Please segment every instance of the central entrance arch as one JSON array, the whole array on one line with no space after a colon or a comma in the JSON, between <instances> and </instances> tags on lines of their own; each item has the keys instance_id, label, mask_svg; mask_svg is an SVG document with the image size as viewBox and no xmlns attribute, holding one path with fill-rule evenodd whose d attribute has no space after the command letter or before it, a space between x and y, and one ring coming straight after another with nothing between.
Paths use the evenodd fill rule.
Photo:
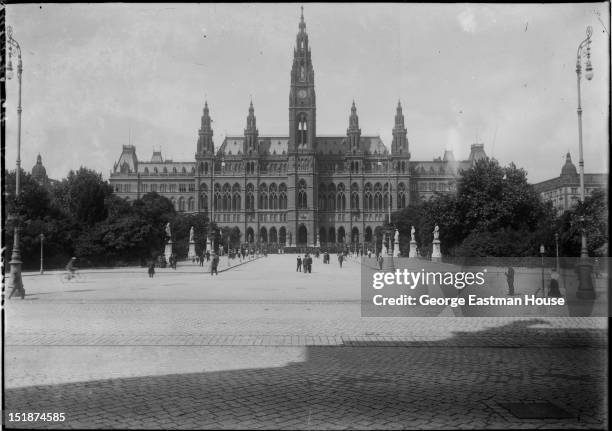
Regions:
<instances>
[{"instance_id":1,"label":"central entrance arch","mask_svg":"<svg viewBox=\"0 0 612 431\"><path fill-rule=\"evenodd\" d=\"M301 224L298 229L297 242L298 245L306 245L307 243L307 231L306 227L302 224Z\"/></svg>"}]
</instances>

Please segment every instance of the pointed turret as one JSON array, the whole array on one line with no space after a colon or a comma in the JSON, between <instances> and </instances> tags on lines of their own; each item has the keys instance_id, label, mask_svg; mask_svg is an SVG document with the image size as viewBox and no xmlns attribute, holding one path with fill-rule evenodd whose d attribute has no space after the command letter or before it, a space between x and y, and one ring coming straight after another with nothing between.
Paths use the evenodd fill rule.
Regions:
<instances>
[{"instance_id":1,"label":"pointed turret","mask_svg":"<svg viewBox=\"0 0 612 431\"><path fill-rule=\"evenodd\" d=\"M359 121L356 109L355 101L353 100L350 117L349 118L349 127L347 130L347 134L349 145L349 149L351 153L357 151L359 151L360 147L359 143L360 139L361 131L359 127Z\"/></svg>"},{"instance_id":2,"label":"pointed turret","mask_svg":"<svg viewBox=\"0 0 612 431\"><path fill-rule=\"evenodd\" d=\"M395 118L394 127L392 131L392 154L397 155L409 155L409 146L407 138L407 131L404 124L404 118L401 103L398 99L398 105L397 105Z\"/></svg>"},{"instance_id":3,"label":"pointed turret","mask_svg":"<svg viewBox=\"0 0 612 431\"><path fill-rule=\"evenodd\" d=\"M258 131L256 127L256 118L254 114L254 109L253 104L251 99L249 109L249 113L247 117L247 122L246 127L244 131L245 137L245 142L244 153L247 154L253 152L257 152Z\"/></svg>"},{"instance_id":4,"label":"pointed turret","mask_svg":"<svg viewBox=\"0 0 612 431\"><path fill-rule=\"evenodd\" d=\"M213 140L212 142L213 131L211 125L212 120L211 120L207 103L205 100L205 105L203 110L203 114L201 118L201 127L199 131L199 135L197 149L197 154L212 154L214 150Z\"/></svg>"}]
</instances>

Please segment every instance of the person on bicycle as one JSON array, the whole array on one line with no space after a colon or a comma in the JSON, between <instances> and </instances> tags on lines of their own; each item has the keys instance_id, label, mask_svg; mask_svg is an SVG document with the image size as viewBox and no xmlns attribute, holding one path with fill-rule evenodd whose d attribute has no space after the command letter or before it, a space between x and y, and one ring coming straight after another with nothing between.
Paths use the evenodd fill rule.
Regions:
<instances>
[{"instance_id":1,"label":"person on bicycle","mask_svg":"<svg viewBox=\"0 0 612 431\"><path fill-rule=\"evenodd\" d=\"M74 278L76 269L74 266L74 262L75 262L77 258L76 257L72 257L66 266L66 271L68 271L71 279L73 276Z\"/></svg>"}]
</instances>

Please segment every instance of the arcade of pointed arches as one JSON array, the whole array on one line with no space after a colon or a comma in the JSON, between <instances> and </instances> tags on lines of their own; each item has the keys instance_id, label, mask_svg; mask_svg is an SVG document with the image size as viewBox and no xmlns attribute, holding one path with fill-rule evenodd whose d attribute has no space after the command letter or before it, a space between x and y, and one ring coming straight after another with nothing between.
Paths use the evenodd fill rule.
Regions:
<instances>
[{"instance_id":1,"label":"arcade of pointed arches","mask_svg":"<svg viewBox=\"0 0 612 431\"><path fill-rule=\"evenodd\" d=\"M287 210L288 200L287 185L283 182L263 182L256 186L253 182L249 182L244 190L238 182L233 184L216 182L212 194L206 183L200 184L199 196L200 211L208 211L211 197L215 212L238 212L242 211L253 212L257 210ZM358 211L362 202L364 212L385 212L393 202L393 193L388 182L366 182L361 190L358 183L353 182L348 190L344 182L319 183L318 196L318 211L333 212ZM320 244L357 243L370 243L379 236L371 226L365 226L362 238L358 227L347 228L341 226L319 227L317 234ZM263 226L258 229L249 226L245 232L244 241L288 245L290 240L287 235L287 227ZM296 186L296 206L299 210L308 208L307 183L301 178ZM400 182L395 193L399 208L405 208L408 202L407 189L404 183ZM300 223L295 237L290 241L293 245L307 244L308 232L307 227ZM178 202L172 201L179 210L186 205L193 211L194 202L191 198L186 202L180 197ZM241 199L244 192L244 205Z\"/></svg>"}]
</instances>

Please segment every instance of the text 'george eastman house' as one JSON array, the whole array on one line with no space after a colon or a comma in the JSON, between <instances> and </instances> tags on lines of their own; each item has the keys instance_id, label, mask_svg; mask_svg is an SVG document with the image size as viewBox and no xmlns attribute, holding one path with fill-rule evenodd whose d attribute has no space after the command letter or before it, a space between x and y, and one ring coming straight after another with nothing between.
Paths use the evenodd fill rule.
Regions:
<instances>
[{"instance_id":1,"label":"text 'george eastman house'","mask_svg":"<svg viewBox=\"0 0 612 431\"><path fill-rule=\"evenodd\" d=\"M116 194L134 200L149 192L156 192L170 199L178 211L202 213L211 217L220 225L240 229L242 242L257 242L273 244L322 246L331 243L367 243L372 241L375 229L386 221L388 212L405 207L413 200L431 196L436 191L453 192L458 171L469 167L475 160L486 157L482 144L472 144L469 160L456 161L451 150L431 161L414 161L410 159L409 145L401 104L397 105L393 121L391 151L386 148L380 137L362 134L355 104L351 106L346 133L341 135L318 135L316 127L316 104L314 71L304 18L302 14L296 39L290 76L288 136L259 135L253 103L249 106L244 134L226 137L220 147L215 150L209 105L204 104L195 157L192 161L179 162L163 159L160 151L155 151L150 161L138 161L135 146L125 145L109 179Z\"/></svg>"}]
</instances>

